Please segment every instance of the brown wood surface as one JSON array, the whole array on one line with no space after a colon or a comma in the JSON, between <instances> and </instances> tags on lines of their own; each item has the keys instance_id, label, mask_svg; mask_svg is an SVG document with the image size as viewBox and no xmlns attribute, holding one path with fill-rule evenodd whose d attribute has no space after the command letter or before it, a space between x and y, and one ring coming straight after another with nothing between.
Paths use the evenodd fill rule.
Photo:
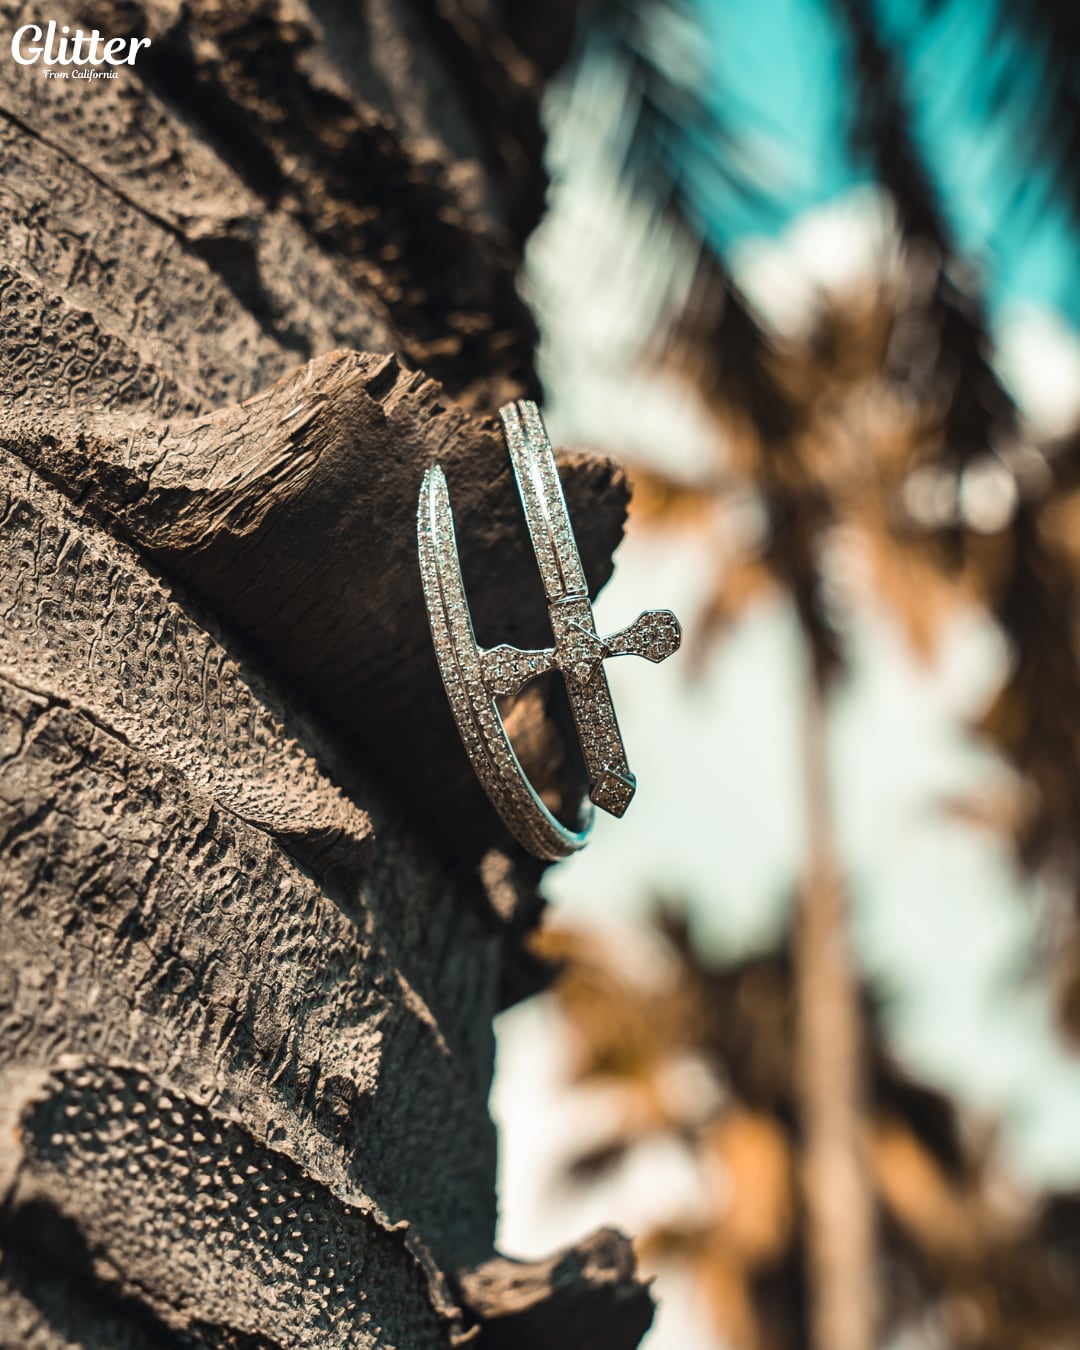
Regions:
<instances>
[{"instance_id":1,"label":"brown wood surface","mask_svg":"<svg viewBox=\"0 0 1080 1350\"><path fill-rule=\"evenodd\" d=\"M504 397L534 393L533 330L515 283L522 243L543 199L536 77L485 2L146 3L49 10L56 21L153 38L149 54L116 80L76 84L0 61L0 1328L0 1348L427 1346L555 1343L634 1346L650 1314L625 1244L610 1235L536 1266L511 1265L493 1251L495 1134L487 1111L495 1014L524 968L520 930L536 917L535 868L517 855L475 784L451 721L431 653L416 565L414 515L421 473L436 457L446 466L481 640L544 641L542 597L492 412ZM591 584L602 585L622 529L627 487L614 465L572 454L562 466ZM535 694L514 715L541 783L576 805L557 720ZM41 17L33 7L0 0L5 32Z\"/></svg>"}]
</instances>

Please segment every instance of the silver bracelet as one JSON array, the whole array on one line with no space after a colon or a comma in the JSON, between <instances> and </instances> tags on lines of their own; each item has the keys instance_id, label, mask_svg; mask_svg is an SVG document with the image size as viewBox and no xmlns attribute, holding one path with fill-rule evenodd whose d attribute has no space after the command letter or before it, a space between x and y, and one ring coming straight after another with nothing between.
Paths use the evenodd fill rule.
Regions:
<instances>
[{"instance_id":1,"label":"silver bracelet","mask_svg":"<svg viewBox=\"0 0 1080 1350\"><path fill-rule=\"evenodd\" d=\"M426 472L420 490L417 523L421 578L438 665L461 740L480 781L507 828L531 854L554 861L584 847L591 824L591 809L576 831L555 818L526 777L505 730L495 699L516 694L528 681L554 669L563 675L588 775L592 803L618 818L624 814L635 792L602 661L630 653L658 663L678 650L682 632L670 610L647 611L628 627L605 639L599 636L552 449L536 404L525 400L505 405L500 412L520 498L547 599L555 646L526 652L506 644L483 650L477 644L462 579L446 479L437 463Z\"/></svg>"}]
</instances>

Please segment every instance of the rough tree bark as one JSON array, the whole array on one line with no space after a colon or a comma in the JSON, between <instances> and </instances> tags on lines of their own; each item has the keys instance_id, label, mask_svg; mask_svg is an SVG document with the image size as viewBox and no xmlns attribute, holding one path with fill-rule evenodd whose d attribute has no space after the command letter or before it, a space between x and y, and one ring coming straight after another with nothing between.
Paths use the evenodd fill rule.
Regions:
<instances>
[{"instance_id":1,"label":"rough tree bark","mask_svg":"<svg viewBox=\"0 0 1080 1350\"><path fill-rule=\"evenodd\" d=\"M420 475L436 455L447 467L481 639L535 642L543 606L491 412L504 397L535 391L531 325L514 287L522 242L542 199L536 79L484 0L343 3L339 0L109 0L45 17L154 41L116 80L80 83L0 61L0 1347L550 1346L632 1347L652 1314L623 1238L604 1233L553 1260L522 1267L495 1254L494 1134L487 1111L494 1012L528 980L520 936L537 915L536 869L515 854L472 779L439 687L418 589L413 520ZM624 517L626 489L614 465L570 456L563 472L594 588L605 581ZM570 810L578 787L549 704L536 692L513 713L535 772ZM30 6L0 0L5 33L42 17Z\"/></svg>"}]
</instances>

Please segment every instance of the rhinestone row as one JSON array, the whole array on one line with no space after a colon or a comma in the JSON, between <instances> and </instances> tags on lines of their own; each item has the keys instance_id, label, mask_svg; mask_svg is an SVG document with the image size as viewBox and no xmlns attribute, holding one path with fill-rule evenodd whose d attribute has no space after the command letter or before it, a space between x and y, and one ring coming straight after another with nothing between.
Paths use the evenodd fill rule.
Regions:
<instances>
[{"instance_id":1,"label":"rhinestone row","mask_svg":"<svg viewBox=\"0 0 1080 1350\"><path fill-rule=\"evenodd\" d=\"M572 832L555 819L528 782L503 727L491 691L486 687L482 662L465 596L446 481L440 467L429 468L422 484L418 514L418 540L422 583L438 665L461 739L482 786L509 830L535 855L555 860L583 846L587 831Z\"/></svg>"}]
</instances>

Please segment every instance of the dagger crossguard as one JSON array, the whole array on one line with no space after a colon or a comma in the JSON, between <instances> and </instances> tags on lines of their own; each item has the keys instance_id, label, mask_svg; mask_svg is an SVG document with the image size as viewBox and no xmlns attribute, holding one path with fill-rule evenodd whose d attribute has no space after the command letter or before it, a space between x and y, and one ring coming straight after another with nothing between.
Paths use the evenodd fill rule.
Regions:
<instances>
[{"instance_id":1,"label":"dagger crossguard","mask_svg":"<svg viewBox=\"0 0 1080 1350\"><path fill-rule=\"evenodd\" d=\"M574 831L554 818L526 778L503 727L494 699L515 694L529 681L553 669L563 674L588 774L591 801L614 816L622 816L635 793L635 780L628 764L602 662L618 655L636 655L657 663L677 651L682 637L678 621L669 610L647 611L627 627L605 638L599 637L553 454L537 407L522 400L500 410L518 490L547 598L554 647L526 651L504 644L484 650L477 645L464 592L445 477L437 464L424 475L418 511L418 539L422 581L438 664L463 744L487 793L510 830L528 849L544 859L562 857L585 845L591 818Z\"/></svg>"},{"instance_id":2,"label":"dagger crossguard","mask_svg":"<svg viewBox=\"0 0 1080 1350\"><path fill-rule=\"evenodd\" d=\"M658 663L679 650L681 629L671 610L646 611L631 625L604 639L599 638L593 628L574 619L564 624L556 647L533 650L523 650L504 644L480 652L484 684L496 696L515 696L527 682L552 669L558 669L577 684L588 685L603 660L620 655L636 655Z\"/></svg>"}]
</instances>

